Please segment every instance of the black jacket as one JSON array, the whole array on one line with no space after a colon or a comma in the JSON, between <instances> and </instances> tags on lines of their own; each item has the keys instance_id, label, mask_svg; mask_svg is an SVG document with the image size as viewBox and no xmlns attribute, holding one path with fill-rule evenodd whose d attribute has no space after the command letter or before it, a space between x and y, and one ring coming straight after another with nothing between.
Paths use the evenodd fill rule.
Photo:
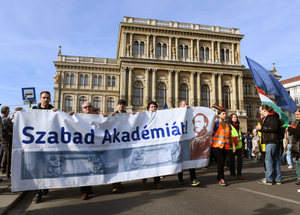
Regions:
<instances>
[{"instance_id":1,"label":"black jacket","mask_svg":"<svg viewBox=\"0 0 300 215\"><path fill-rule=\"evenodd\" d=\"M288 128L289 135L292 135L293 137L292 145L295 140L298 141L300 140L300 123L299 121L296 127L296 129L295 129L291 127ZM292 152L293 156L293 157L298 158L300 158L300 154L298 153ZM296 123L297 122L293 122L292 125L295 125Z\"/></svg>"},{"instance_id":2,"label":"black jacket","mask_svg":"<svg viewBox=\"0 0 300 215\"><path fill-rule=\"evenodd\" d=\"M50 104L49 103L48 108L41 108L41 103L37 103L39 104L37 106L33 106L32 109L48 109L55 108Z\"/></svg>"},{"instance_id":3,"label":"black jacket","mask_svg":"<svg viewBox=\"0 0 300 215\"><path fill-rule=\"evenodd\" d=\"M266 117L261 127L263 142L264 144L273 143L279 144L281 143L279 135L279 116L276 112L272 111Z\"/></svg>"}]
</instances>

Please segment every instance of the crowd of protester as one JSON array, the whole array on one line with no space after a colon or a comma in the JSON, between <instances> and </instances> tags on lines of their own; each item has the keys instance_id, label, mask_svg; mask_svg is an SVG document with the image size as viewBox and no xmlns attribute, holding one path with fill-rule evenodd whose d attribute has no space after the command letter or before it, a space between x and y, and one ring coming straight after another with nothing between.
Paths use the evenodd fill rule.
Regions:
<instances>
[{"instance_id":1,"label":"crowd of protester","mask_svg":"<svg viewBox=\"0 0 300 215\"><path fill-rule=\"evenodd\" d=\"M257 125L254 130L243 134L237 114L234 113L227 117L227 113L225 109L220 107L217 114L218 118L214 123L209 164L205 169L208 170L213 165L217 165L217 182L222 186L226 186L224 170L229 169L231 180L246 180L242 173L243 159L251 159L255 163L262 162L264 165L265 177L257 183L267 185L281 184L281 169L280 165L285 165L290 169L296 168L297 179L296 184L300 186L300 151L299 147L300 133L300 108L295 111L296 120L284 129L284 138L282 139L280 135L281 128L278 114L274 112L273 108L263 104L260 108L260 115L258 119ZM13 122L14 114L9 118L10 108L4 105L1 109L1 115L0 140L3 145L0 156L1 168L1 174L10 173L10 161L12 146ZM50 92L44 90L40 95L40 103L31 109L46 109L54 111L58 110L50 104L51 98ZM84 102L82 106L82 110L84 114L99 114L97 108L94 108L90 102ZM33 203L39 203L43 195L47 195L48 189L42 190L35 190L34 193ZM120 100L117 104L117 111L110 115L126 113L126 100ZM201 184L196 178L196 170L194 168L189 169L191 186L197 186ZM91 186L81 187L82 200L88 199L92 190ZM158 108L156 101L150 101L146 110L156 112ZM112 184L113 188L112 192L115 193L124 188L120 182ZM160 182L161 177L154 177L154 187L159 189L164 188ZM181 171L178 175L178 185L184 185L183 174ZM183 108L189 108L186 101L180 101L179 107ZM144 178L141 182L146 183L148 179ZM71 111L69 115L73 115L75 111ZM298 152L294 147L298 144ZM107 114L102 113L103 117L107 117ZM16 112L23 108L16 108Z\"/></svg>"}]
</instances>

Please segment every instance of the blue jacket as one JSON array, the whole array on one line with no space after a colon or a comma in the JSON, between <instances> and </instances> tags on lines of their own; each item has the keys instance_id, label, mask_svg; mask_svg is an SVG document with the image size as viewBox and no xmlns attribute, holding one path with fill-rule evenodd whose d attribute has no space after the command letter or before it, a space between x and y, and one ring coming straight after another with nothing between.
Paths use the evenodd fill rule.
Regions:
<instances>
[{"instance_id":1,"label":"blue jacket","mask_svg":"<svg viewBox=\"0 0 300 215\"><path fill-rule=\"evenodd\" d=\"M245 138L247 141L247 147L248 149L252 149L252 137L247 135L246 134Z\"/></svg>"}]
</instances>

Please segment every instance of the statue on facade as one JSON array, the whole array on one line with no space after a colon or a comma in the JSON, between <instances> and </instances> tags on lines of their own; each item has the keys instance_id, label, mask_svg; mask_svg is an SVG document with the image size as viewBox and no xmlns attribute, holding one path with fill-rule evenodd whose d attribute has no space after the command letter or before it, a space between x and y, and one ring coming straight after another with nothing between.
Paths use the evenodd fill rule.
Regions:
<instances>
[{"instance_id":1,"label":"statue on facade","mask_svg":"<svg viewBox=\"0 0 300 215\"><path fill-rule=\"evenodd\" d=\"M176 49L174 44L172 44L172 56L176 56Z\"/></svg>"},{"instance_id":2,"label":"statue on facade","mask_svg":"<svg viewBox=\"0 0 300 215\"><path fill-rule=\"evenodd\" d=\"M153 47L152 43L150 43L149 48L150 54L153 54Z\"/></svg>"},{"instance_id":3,"label":"statue on facade","mask_svg":"<svg viewBox=\"0 0 300 215\"><path fill-rule=\"evenodd\" d=\"M59 82L59 77L58 73L55 73L54 78L55 85L56 84L60 83Z\"/></svg>"},{"instance_id":4,"label":"statue on facade","mask_svg":"<svg viewBox=\"0 0 300 215\"><path fill-rule=\"evenodd\" d=\"M63 46L59 46L59 50L58 55L61 55L61 47Z\"/></svg>"},{"instance_id":5,"label":"statue on facade","mask_svg":"<svg viewBox=\"0 0 300 215\"><path fill-rule=\"evenodd\" d=\"M126 48L126 52L130 52L130 46L131 46L129 42L127 40Z\"/></svg>"},{"instance_id":6,"label":"statue on facade","mask_svg":"<svg viewBox=\"0 0 300 215\"><path fill-rule=\"evenodd\" d=\"M238 61L238 54L239 53L235 52L235 61Z\"/></svg>"},{"instance_id":7,"label":"statue on facade","mask_svg":"<svg viewBox=\"0 0 300 215\"><path fill-rule=\"evenodd\" d=\"M197 56L197 50L195 45L193 50L194 56L195 59Z\"/></svg>"},{"instance_id":8,"label":"statue on facade","mask_svg":"<svg viewBox=\"0 0 300 215\"><path fill-rule=\"evenodd\" d=\"M215 54L215 59L218 59L218 53L216 49L214 56Z\"/></svg>"}]
</instances>

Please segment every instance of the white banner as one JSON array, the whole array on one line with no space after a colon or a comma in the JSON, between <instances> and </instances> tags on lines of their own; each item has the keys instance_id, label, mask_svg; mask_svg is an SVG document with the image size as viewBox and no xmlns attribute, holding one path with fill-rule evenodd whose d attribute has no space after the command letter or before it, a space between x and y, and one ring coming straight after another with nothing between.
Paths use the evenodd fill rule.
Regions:
<instances>
[{"instance_id":1,"label":"white banner","mask_svg":"<svg viewBox=\"0 0 300 215\"><path fill-rule=\"evenodd\" d=\"M180 172L184 169L203 167L208 164L211 144L211 135L215 118L215 112L210 109L201 107L162 110L155 112L140 112L133 115L129 113L105 117L92 114L74 114L72 117L61 111L54 112L50 110L22 110L15 114L12 160L12 192L19 191L52 188L60 188L106 184L164 175Z\"/></svg>"}]
</instances>

